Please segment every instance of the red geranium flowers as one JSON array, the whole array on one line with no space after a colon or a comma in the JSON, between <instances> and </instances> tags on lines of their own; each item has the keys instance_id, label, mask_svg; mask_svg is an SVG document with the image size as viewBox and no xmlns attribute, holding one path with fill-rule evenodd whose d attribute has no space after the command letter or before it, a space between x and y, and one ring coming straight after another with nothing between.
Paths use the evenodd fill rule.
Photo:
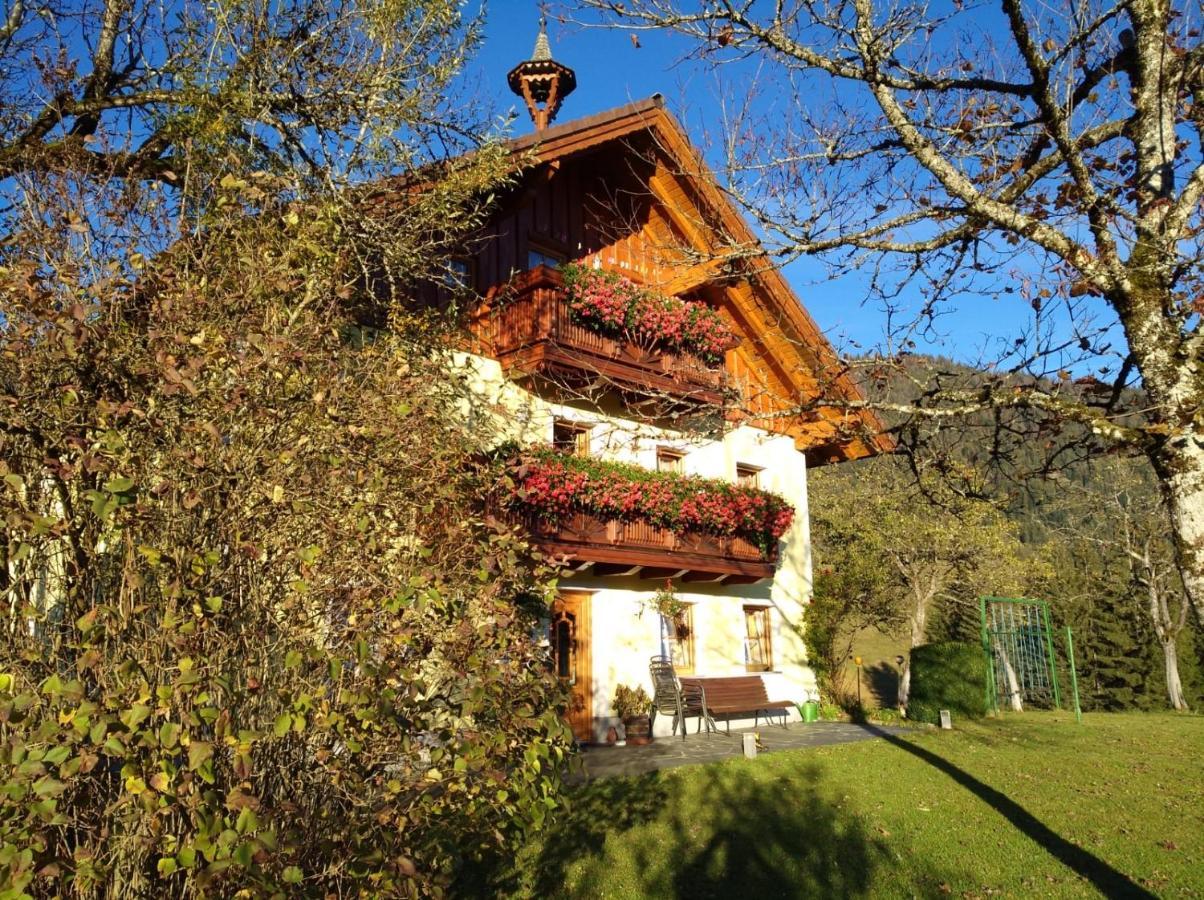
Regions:
<instances>
[{"instance_id":1,"label":"red geranium flowers","mask_svg":"<svg viewBox=\"0 0 1204 900\"><path fill-rule=\"evenodd\" d=\"M571 314L575 322L600 333L615 337L624 337L640 345L655 345L669 351L694 354L710 367L722 364L724 353L739 342L716 310L700 302L690 302L645 290L621 275L574 264L562 266Z\"/></svg>"},{"instance_id":2,"label":"red geranium flowers","mask_svg":"<svg viewBox=\"0 0 1204 900\"><path fill-rule=\"evenodd\" d=\"M794 509L782 498L769 492L713 479L646 470L636 466L566 455L549 449L536 451L526 458L517 471L516 504L548 521L556 522L575 512L584 512L604 519L641 520L677 533L697 532L746 538L767 556L794 520Z\"/></svg>"}]
</instances>

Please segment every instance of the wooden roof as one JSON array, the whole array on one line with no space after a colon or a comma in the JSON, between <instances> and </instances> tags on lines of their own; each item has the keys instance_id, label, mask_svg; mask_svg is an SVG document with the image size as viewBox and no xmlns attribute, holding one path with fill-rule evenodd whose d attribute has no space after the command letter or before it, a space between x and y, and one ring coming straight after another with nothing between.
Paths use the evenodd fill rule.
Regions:
<instances>
[{"instance_id":1,"label":"wooden roof","mask_svg":"<svg viewBox=\"0 0 1204 900\"><path fill-rule=\"evenodd\" d=\"M747 339L745 353L753 356L751 363L773 371L778 382L787 384L792 397L778 397L773 407L748 416L752 424L792 436L812 464L848 460L893 450L894 444L875 415L866 409L850 412L822 406L822 397L836 394L843 400L862 400L862 394L842 366L833 348L775 266L763 265L743 271L736 278L720 272L721 266L703 266L698 282L721 284L733 320ZM752 229L719 186L678 122L665 108L661 96L654 97L559 125L513 140L509 145L514 155L534 156L538 167L614 142L618 152L636 152L625 139L650 135L658 152L670 165L651 179L650 193L674 220L677 229L701 256L721 243L760 248L760 244ZM799 400L809 404L821 399L821 405L805 414L790 413ZM713 240L721 232L727 241Z\"/></svg>"}]
</instances>

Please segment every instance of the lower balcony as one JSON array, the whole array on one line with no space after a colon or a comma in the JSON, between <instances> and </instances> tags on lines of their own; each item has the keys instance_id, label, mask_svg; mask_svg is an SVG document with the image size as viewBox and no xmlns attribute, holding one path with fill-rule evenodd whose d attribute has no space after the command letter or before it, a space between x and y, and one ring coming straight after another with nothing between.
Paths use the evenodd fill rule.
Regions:
<instances>
[{"instance_id":1,"label":"lower balcony","mask_svg":"<svg viewBox=\"0 0 1204 900\"><path fill-rule=\"evenodd\" d=\"M535 515L510 511L506 518L521 526L544 553L576 571L602 576L633 576L659 580L669 578L685 582L752 583L773 577L778 555L776 545L767 555L751 542L739 536L720 536L697 533L679 534L644 522L602 518L583 512L574 513L552 524Z\"/></svg>"}]
</instances>

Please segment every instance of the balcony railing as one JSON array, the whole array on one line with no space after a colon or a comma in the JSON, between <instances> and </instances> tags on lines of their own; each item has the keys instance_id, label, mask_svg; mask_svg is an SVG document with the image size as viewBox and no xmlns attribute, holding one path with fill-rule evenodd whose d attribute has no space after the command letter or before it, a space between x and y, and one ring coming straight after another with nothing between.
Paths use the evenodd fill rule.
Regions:
<instances>
[{"instance_id":1,"label":"balcony railing","mask_svg":"<svg viewBox=\"0 0 1204 900\"><path fill-rule=\"evenodd\" d=\"M561 273L544 265L522 275L495 296L481 324L482 336L493 354L507 369L579 380L582 375L599 376L620 388L702 404L717 405L723 403L726 380L722 368L711 368L692 355L668 353L601 335L572 321Z\"/></svg>"},{"instance_id":2,"label":"balcony railing","mask_svg":"<svg viewBox=\"0 0 1204 900\"><path fill-rule=\"evenodd\" d=\"M581 570L593 565L593 573L599 575L639 575L650 578L681 577L688 581L755 581L773 577L778 555L776 546L765 556L755 544L743 538L690 533L678 534L641 521L606 520L586 513L575 513L557 523L550 523L537 516L510 511L505 518L521 526L545 553L562 559Z\"/></svg>"}]
</instances>

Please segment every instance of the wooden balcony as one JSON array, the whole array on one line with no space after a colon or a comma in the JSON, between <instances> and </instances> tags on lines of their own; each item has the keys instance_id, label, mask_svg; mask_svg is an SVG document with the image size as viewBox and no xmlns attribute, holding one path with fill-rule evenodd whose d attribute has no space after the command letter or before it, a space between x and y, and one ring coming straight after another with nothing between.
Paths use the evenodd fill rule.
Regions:
<instances>
[{"instance_id":1,"label":"wooden balcony","mask_svg":"<svg viewBox=\"0 0 1204 900\"><path fill-rule=\"evenodd\" d=\"M686 582L750 583L773 577L777 561L777 547L766 558L756 546L743 538L696 534L677 534L644 522L606 520L584 513L576 513L564 522L553 525L536 517L510 513L507 518L524 529L543 552L564 562L567 567L601 576L636 576L652 579L672 578Z\"/></svg>"},{"instance_id":2,"label":"wooden balcony","mask_svg":"<svg viewBox=\"0 0 1204 900\"><path fill-rule=\"evenodd\" d=\"M602 336L572 321L561 274L556 270L542 266L519 276L504 289L493 294L477 325L478 336L484 340L488 350L508 371L551 377L566 383L578 384L599 382L646 396L660 396L692 404L721 405L724 401L726 380L722 367L711 368L695 357L639 347L633 343Z\"/></svg>"}]
</instances>

